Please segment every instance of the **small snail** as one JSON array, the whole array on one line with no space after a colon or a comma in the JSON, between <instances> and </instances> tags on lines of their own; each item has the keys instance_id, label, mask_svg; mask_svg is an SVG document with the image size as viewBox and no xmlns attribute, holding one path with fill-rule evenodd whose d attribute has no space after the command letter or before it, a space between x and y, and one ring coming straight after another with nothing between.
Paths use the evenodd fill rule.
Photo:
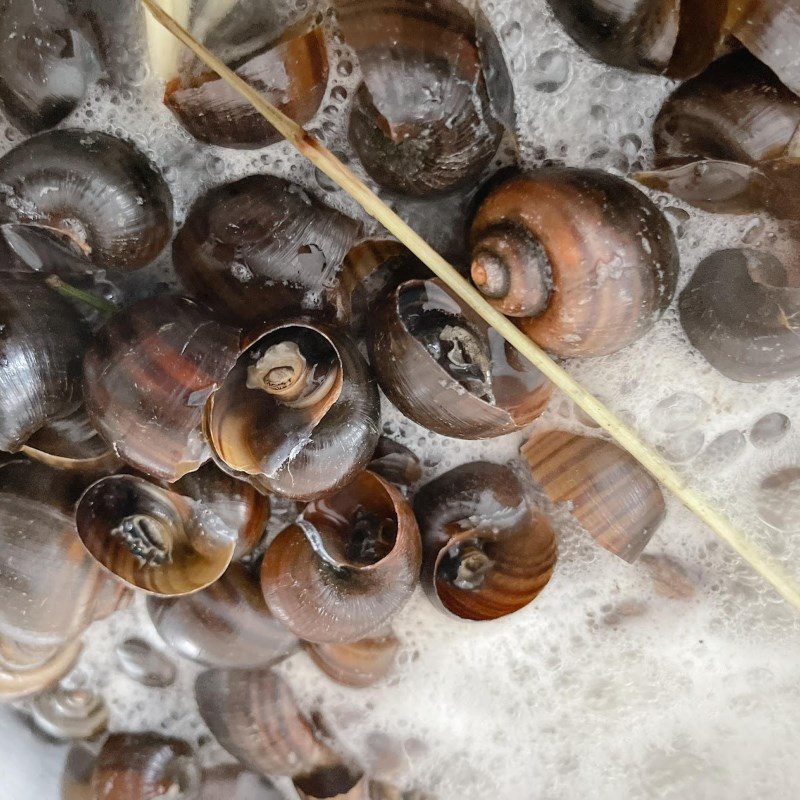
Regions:
<instances>
[{"instance_id":1,"label":"small snail","mask_svg":"<svg viewBox=\"0 0 800 800\"><path fill-rule=\"evenodd\" d=\"M144 267L153 261L171 238L173 227L173 202L168 186L156 168L130 143L104 133L70 129L60 129L37 135L20 144L0 159L0 224L12 227L17 253L25 260L28 249L35 250L45 242L86 270L91 268L130 271Z\"/></svg>"},{"instance_id":2,"label":"small snail","mask_svg":"<svg viewBox=\"0 0 800 800\"><path fill-rule=\"evenodd\" d=\"M82 644L79 639L60 645L39 646L21 643L0 635L0 702L12 701L37 694L56 683L74 667L82 651Z\"/></svg>"},{"instance_id":3,"label":"small snail","mask_svg":"<svg viewBox=\"0 0 800 800\"><path fill-rule=\"evenodd\" d=\"M236 324L262 323L278 316L314 311L343 320L348 316L347 300L340 285L340 270L344 256L363 232L360 224L313 198L300 186L272 176L254 175L215 188L195 202L172 247L176 272L189 294L207 305L223 318Z\"/></svg>"},{"instance_id":4,"label":"small snail","mask_svg":"<svg viewBox=\"0 0 800 800\"><path fill-rule=\"evenodd\" d=\"M269 326L246 338L238 361L208 403L205 422L206 433L219 464L237 476L250 481L260 490L306 501L334 491L350 482L367 464L378 441L379 393L354 340L338 328L299 319Z\"/></svg>"},{"instance_id":5,"label":"small snail","mask_svg":"<svg viewBox=\"0 0 800 800\"><path fill-rule=\"evenodd\" d=\"M301 639L317 643L346 643L369 637L384 626L409 599L418 579L421 558L419 532L411 509L398 490L377 476L363 471L347 486L327 498L310 503L294 523L277 535L265 554L261 571L262 590L270 611Z\"/></svg>"},{"instance_id":6,"label":"small snail","mask_svg":"<svg viewBox=\"0 0 800 800\"><path fill-rule=\"evenodd\" d=\"M488 327L472 310L435 280L413 280L403 283L383 300L373 317L368 340L371 363L383 391L404 414L425 427L444 435L467 439L489 438L517 430L542 413L552 392L552 386L539 371L518 356L494 329Z\"/></svg>"},{"instance_id":7,"label":"small snail","mask_svg":"<svg viewBox=\"0 0 800 800\"><path fill-rule=\"evenodd\" d=\"M596 170L551 168L538 170L503 181L481 203L471 228L473 282L494 307L515 319L520 328L540 346L561 357L597 356L612 353L643 337L669 305L676 289L679 262L676 242L666 218L643 193L622 179Z\"/></svg>"},{"instance_id":8,"label":"small snail","mask_svg":"<svg viewBox=\"0 0 800 800\"><path fill-rule=\"evenodd\" d=\"M779 218L800 219L800 202L797 191L800 184L799 147L797 133L800 128L800 98L787 89L770 70L746 52L739 52L719 60L699 76L683 84L667 99L654 124L656 170L636 174L637 180L652 188L670 193L694 205L712 212L747 213L764 209Z\"/></svg>"},{"instance_id":9,"label":"small snail","mask_svg":"<svg viewBox=\"0 0 800 800\"><path fill-rule=\"evenodd\" d=\"M609 441L581 436L561 431L550 431L533 436L522 448L522 455L528 461L533 477L554 503L571 503L570 512L579 524L598 544L628 562L636 561L666 514L663 495L657 483L631 455Z\"/></svg>"},{"instance_id":10,"label":"small snail","mask_svg":"<svg viewBox=\"0 0 800 800\"><path fill-rule=\"evenodd\" d=\"M393 484L407 495L412 487L422 476L422 469L419 458L408 448L385 436L381 436L368 467L371 472Z\"/></svg>"},{"instance_id":11,"label":"small snail","mask_svg":"<svg viewBox=\"0 0 800 800\"><path fill-rule=\"evenodd\" d=\"M473 462L453 469L423 487L414 498L414 507L423 540L423 585L429 596L439 608L456 617L473 620L491 620L515 612L533 601L548 583L556 563L556 539L549 522L533 501L531 490L511 467L485 462Z\"/></svg>"},{"instance_id":12,"label":"small snail","mask_svg":"<svg viewBox=\"0 0 800 800\"><path fill-rule=\"evenodd\" d=\"M775 257L747 248L715 252L701 262L680 297L679 304L681 322L691 342L715 368L731 379L746 382L755 382L784 379L800 375L800 290L785 268Z\"/></svg>"},{"instance_id":13,"label":"small snail","mask_svg":"<svg viewBox=\"0 0 800 800\"><path fill-rule=\"evenodd\" d=\"M204 405L232 368L239 351L239 332L211 319L206 311L188 299L170 295L142 300L111 318L98 333L84 360L84 395L91 422L121 458L141 471L170 483L196 469L211 456L201 430Z\"/></svg>"},{"instance_id":14,"label":"small snail","mask_svg":"<svg viewBox=\"0 0 800 800\"><path fill-rule=\"evenodd\" d=\"M107 729L109 718L108 708L100 695L87 688L70 689L63 686L59 686L34 698L30 706L33 719L38 728L52 738L60 740L87 739L102 733Z\"/></svg>"},{"instance_id":15,"label":"small snail","mask_svg":"<svg viewBox=\"0 0 800 800\"><path fill-rule=\"evenodd\" d=\"M388 675L394 666L400 642L390 630L382 634L377 634L368 638L348 643L305 643L306 651L317 666L333 680L343 685L357 688L370 686Z\"/></svg>"}]
</instances>

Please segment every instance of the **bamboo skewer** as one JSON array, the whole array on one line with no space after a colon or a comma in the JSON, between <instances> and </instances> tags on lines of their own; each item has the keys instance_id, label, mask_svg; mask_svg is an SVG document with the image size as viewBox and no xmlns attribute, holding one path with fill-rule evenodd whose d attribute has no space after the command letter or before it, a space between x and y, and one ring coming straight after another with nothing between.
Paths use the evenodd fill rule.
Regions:
<instances>
[{"instance_id":1,"label":"bamboo skewer","mask_svg":"<svg viewBox=\"0 0 800 800\"><path fill-rule=\"evenodd\" d=\"M509 320L489 304L477 290L332 153L294 121L272 105L258 92L197 41L153 0L141 0L156 20L192 51L211 69L240 94L304 156L360 204L367 213L380 223L422 261L453 291L575 403L604 429L656 479L671 491L690 510L745 560L791 604L800 610L800 588L782 566L760 547L748 541L742 533L700 493L688 486L684 478L609 409L585 389Z\"/></svg>"}]
</instances>

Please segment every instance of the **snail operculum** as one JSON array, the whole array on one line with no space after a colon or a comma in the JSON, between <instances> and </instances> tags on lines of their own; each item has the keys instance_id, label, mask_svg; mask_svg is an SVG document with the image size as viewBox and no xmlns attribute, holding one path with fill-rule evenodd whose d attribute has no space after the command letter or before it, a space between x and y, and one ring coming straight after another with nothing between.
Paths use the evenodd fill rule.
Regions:
<instances>
[{"instance_id":1,"label":"snail operculum","mask_svg":"<svg viewBox=\"0 0 800 800\"><path fill-rule=\"evenodd\" d=\"M109 532L112 537L119 538L136 558L141 565L160 566L172 560L172 538L167 525L156 517L144 514L132 514L122 518L118 525L111 528Z\"/></svg>"},{"instance_id":2,"label":"snail operculum","mask_svg":"<svg viewBox=\"0 0 800 800\"><path fill-rule=\"evenodd\" d=\"M486 552L484 543L478 538L461 541L448 547L438 566L437 573L437 578L444 580L463 590L472 591L480 588L493 569L495 562Z\"/></svg>"}]
</instances>

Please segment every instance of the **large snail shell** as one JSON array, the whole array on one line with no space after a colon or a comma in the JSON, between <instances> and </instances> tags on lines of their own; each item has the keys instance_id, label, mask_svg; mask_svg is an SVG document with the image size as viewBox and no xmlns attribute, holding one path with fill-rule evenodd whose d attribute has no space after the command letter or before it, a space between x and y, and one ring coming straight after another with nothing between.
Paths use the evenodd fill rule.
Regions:
<instances>
[{"instance_id":1,"label":"large snail shell","mask_svg":"<svg viewBox=\"0 0 800 800\"><path fill-rule=\"evenodd\" d=\"M455 0L435 0L423 3L406 0L334 0L345 41L356 51L365 80L357 92L351 116L349 138L367 172L378 184L395 191L418 196L450 190L475 180L492 160L503 134L503 125L494 118L483 72L473 17Z\"/></svg>"},{"instance_id":2,"label":"large snail shell","mask_svg":"<svg viewBox=\"0 0 800 800\"><path fill-rule=\"evenodd\" d=\"M144 299L114 316L99 332L84 361L84 397L92 423L121 458L143 472L171 482L196 469L209 458L210 453L201 430L203 410L208 398L219 386L234 364L239 348L239 331L211 320L205 310L188 299L170 296Z\"/></svg>"},{"instance_id":3,"label":"large snail shell","mask_svg":"<svg viewBox=\"0 0 800 800\"><path fill-rule=\"evenodd\" d=\"M225 318L238 324L263 322L279 315L319 309L331 316L341 315L344 300L339 283L339 271L345 255L362 233L360 224L314 199L300 186L272 176L255 175L213 189L195 203L174 243L173 253L176 270L186 290Z\"/></svg>"},{"instance_id":4,"label":"large snail shell","mask_svg":"<svg viewBox=\"0 0 800 800\"><path fill-rule=\"evenodd\" d=\"M472 279L497 310L516 317L522 330L538 344L558 356L599 356L617 351L644 335L670 304L677 285L678 253L672 230L661 212L641 191L618 177L595 170L555 168L539 170L508 180L492 191L480 206L472 226Z\"/></svg>"},{"instance_id":5,"label":"large snail shell","mask_svg":"<svg viewBox=\"0 0 800 800\"><path fill-rule=\"evenodd\" d=\"M370 360L381 387L388 397L405 415L429 429L444 435L467 439L489 438L511 432L523 426L542 413L552 392L552 386L541 373L518 356L501 337L461 301L452 295L437 280L413 280L404 283L386 297L373 316L369 338Z\"/></svg>"},{"instance_id":6,"label":"large snail shell","mask_svg":"<svg viewBox=\"0 0 800 800\"><path fill-rule=\"evenodd\" d=\"M548 583L556 563L556 538L548 520L533 502L530 488L511 467L485 462L473 462L453 469L423 487L415 497L414 506L423 541L423 587L438 607L458 617L473 620L491 620L517 611L535 599Z\"/></svg>"},{"instance_id":7,"label":"large snail shell","mask_svg":"<svg viewBox=\"0 0 800 800\"><path fill-rule=\"evenodd\" d=\"M683 84L666 101L653 125L657 170L637 174L637 180L653 188L671 193L698 207L714 212L743 213L764 209L781 218L800 219L800 167L796 161L800 151L796 136L800 123L800 98L787 89L770 70L745 51L725 57L711 66L701 75Z\"/></svg>"},{"instance_id":8,"label":"large snail shell","mask_svg":"<svg viewBox=\"0 0 800 800\"><path fill-rule=\"evenodd\" d=\"M140 151L127 142L104 133L65 129L44 133L27 140L0 159L0 200L0 222L35 225L40 233L52 235L62 247L67 245L91 267L127 271L143 267L152 262L171 238L173 226L173 202L168 186L161 175Z\"/></svg>"},{"instance_id":9,"label":"large snail shell","mask_svg":"<svg viewBox=\"0 0 800 800\"><path fill-rule=\"evenodd\" d=\"M783 379L800 375L800 324L796 321L800 313L800 290L777 258L749 249L717 251L701 262L680 298L679 306L682 325L692 343L715 368L733 380L751 382Z\"/></svg>"},{"instance_id":10,"label":"large snail shell","mask_svg":"<svg viewBox=\"0 0 800 800\"><path fill-rule=\"evenodd\" d=\"M532 437L522 448L522 453L529 463L533 477L543 488L554 503L571 503L571 513L583 529L603 547L629 562L636 560L665 516L664 498L657 483L632 456L611 442L560 431L550 431Z\"/></svg>"},{"instance_id":11,"label":"large snail shell","mask_svg":"<svg viewBox=\"0 0 800 800\"><path fill-rule=\"evenodd\" d=\"M168 645L182 656L211 667L228 668L250 668L266 666L280 660L290 654L297 645L297 638L272 616L266 606L259 583L241 564L232 564L220 579L204 590L184 597L174 598L148 597L147 606L150 618L159 634Z\"/></svg>"},{"instance_id":12,"label":"large snail shell","mask_svg":"<svg viewBox=\"0 0 800 800\"><path fill-rule=\"evenodd\" d=\"M675 78L685 78L702 71L716 56L724 41L727 3L704 0L608 0L548 0L550 7L571 37L594 57L611 65L638 72L663 73Z\"/></svg>"},{"instance_id":13,"label":"large snail shell","mask_svg":"<svg viewBox=\"0 0 800 800\"><path fill-rule=\"evenodd\" d=\"M0 106L16 126L27 133L33 133L56 125L72 112L81 101L88 87L99 75L98 59L89 36L81 30L62 4L56 0L4 0L0 6Z\"/></svg>"},{"instance_id":14,"label":"large snail shell","mask_svg":"<svg viewBox=\"0 0 800 800\"><path fill-rule=\"evenodd\" d=\"M173 797L188 800L196 800L199 796L202 777L201 769L194 752L188 744L180 740L166 737L153 733L118 733L110 736L105 743L95 763L90 783L92 800L156 800Z\"/></svg>"},{"instance_id":15,"label":"large snail shell","mask_svg":"<svg viewBox=\"0 0 800 800\"><path fill-rule=\"evenodd\" d=\"M68 416L78 408L81 402L81 365L84 351L91 338L73 307L42 282L32 277L3 275L0 285L0 450L17 451L38 431L51 422Z\"/></svg>"},{"instance_id":16,"label":"large snail shell","mask_svg":"<svg viewBox=\"0 0 800 800\"><path fill-rule=\"evenodd\" d=\"M377 387L354 340L342 331L331 326L298 320L268 327L245 341L242 355L218 391L209 400L206 421L207 436L221 464L238 476L250 480L260 489L294 499L311 500L348 483L369 461L378 440L379 397Z\"/></svg>"},{"instance_id":17,"label":"large snail shell","mask_svg":"<svg viewBox=\"0 0 800 800\"><path fill-rule=\"evenodd\" d=\"M261 581L265 598L272 613L300 638L317 643L346 643L368 637L384 627L409 599L418 579L421 560L419 533L412 511L398 490L375 475L364 471L350 485L329 497L309 504L294 524L284 529L270 545L262 562Z\"/></svg>"},{"instance_id":18,"label":"large snail shell","mask_svg":"<svg viewBox=\"0 0 800 800\"><path fill-rule=\"evenodd\" d=\"M79 657L82 650L82 643L78 640L62 645L44 647L24 644L0 635L0 702L15 700L40 692L57 682L72 669Z\"/></svg>"},{"instance_id":19,"label":"large snail shell","mask_svg":"<svg viewBox=\"0 0 800 800\"><path fill-rule=\"evenodd\" d=\"M390 631L383 635L379 635L349 643L328 643L322 644L306 643L306 651L318 667L333 680L343 685L360 688L372 685L388 675L394 666L400 642Z\"/></svg>"},{"instance_id":20,"label":"large snail shell","mask_svg":"<svg viewBox=\"0 0 800 800\"><path fill-rule=\"evenodd\" d=\"M4 554L0 567L0 634L24 643L39 646L63 644L75 639L96 619L102 619L129 601L130 594L120 583L107 575L86 552L75 530L73 507L84 485L70 473L58 472L36 463L24 461L11 461L0 466L0 548Z\"/></svg>"},{"instance_id":21,"label":"large snail shell","mask_svg":"<svg viewBox=\"0 0 800 800\"><path fill-rule=\"evenodd\" d=\"M76 509L77 532L88 552L101 564L120 579L136 588L156 594L170 596L187 594L204 588L218 579L231 562L236 544L236 530L229 527L210 504L183 496L129 475L115 475L97 481L82 495Z\"/></svg>"}]
</instances>

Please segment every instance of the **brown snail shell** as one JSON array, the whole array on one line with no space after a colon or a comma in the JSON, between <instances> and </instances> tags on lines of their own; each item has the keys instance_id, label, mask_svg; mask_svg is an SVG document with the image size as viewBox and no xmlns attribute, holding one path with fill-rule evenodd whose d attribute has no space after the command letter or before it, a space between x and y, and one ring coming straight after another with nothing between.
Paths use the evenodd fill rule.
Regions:
<instances>
[{"instance_id":1,"label":"brown snail shell","mask_svg":"<svg viewBox=\"0 0 800 800\"><path fill-rule=\"evenodd\" d=\"M514 316L520 328L539 345L560 357L598 356L613 353L644 335L670 304L676 288L679 262L676 243L670 226L659 210L643 193L621 178L596 170L555 168L538 170L506 180L482 202L471 229L473 281L490 303L503 313Z\"/></svg>"},{"instance_id":2,"label":"brown snail shell","mask_svg":"<svg viewBox=\"0 0 800 800\"><path fill-rule=\"evenodd\" d=\"M153 733L115 733L106 740L94 766L90 782L92 800L155 800L172 797L194 800L199 797L201 782L201 769L194 752L188 744L180 740Z\"/></svg>"},{"instance_id":3,"label":"brown snail shell","mask_svg":"<svg viewBox=\"0 0 800 800\"><path fill-rule=\"evenodd\" d=\"M368 342L372 367L385 394L406 416L429 429L444 435L467 439L489 438L517 430L541 414L552 392L552 386L539 371L518 356L503 339L465 304L446 290L438 280L412 280L404 283L384 299L374 314Z\"/></svg>"},{"instance_id":4,"label":"brown snail shell","mask_svg":"<svg viewBox=\"0 0 800 800\"><path fill-rule=\"evenodd\" d=\"M193 500L130 475L117 475L103 478L90 486L81 497L76 508L77 533L89 553L108 570L129 585L151 593L168 596L183 595L205 588L221 576L231 562L236 545L236 534L208 503Z\"/></svg>"},{"instance_id":5,"label":"brown snail shell","mask_svg":"<svg viewBox=\"0 0 800 800\"><path fill-rule=\"evenodd\" d=\"M406 494L408 494L413 484L419 481L422 476L422 468L419 458L408 448L385 436L381 436L369 464L369 471L375 474L394 485Z\"/></svg>"},{"instance_id":6,"label":"brown snail shell","mask_svg":"<svg viewBox=\"0 0 800 800\"><path fill-rule=\"evenodd\" d=\"M87 268L129 271L141 268L153 261L171 238L173 226L173 202L168 186L161 175L142 153L129 143L104 133L73 129L61 129L40 134L23 142L0 159L0 224L13 224L17 235L23 237L26 229L40 242L42 237L49 238L54 246L70 253Z\"/></svg>"},{"instance_id":7,"label":"brown snail shell","mask_svg":"<svg viewBox=\"0 0 800 800\"><path fill-rule=\"evenodd\" d=\"M365 79L356 94L350 121L349 138L367 172L379 185L396 192L420 196L451 190L476 180L493 159L503 134L503 126L495 117L486 84L474 20L468 11L454 0L437 0L421 3L405 0L335 0L334 5L347 43L355 50Z\"/></svg>"},{"instance_id":8,"label":"brown snail shell","mask_svg":"<svg viewBox=\"0 0 800 800\"><path fill-rule=\"evenodd\" d=\"M379 393L355 341L339 328L299 319L266 327L259 332L246 338L238 361L208 403L205 424L207 437L221 465L265 491L298 500L310 500L335 491L352 480L367 465L378 440Z\"/></svg>"},{"instance_id":9,"label":"brown snail shell","mask_svg":"<svg viewBox=\"0 0 800 800\"><path fill-rule=\"evenodd\" d=\"M201 430L204 405L234 365L239 348L239 332L210 319L206 311L188 299L171 296L161 296L142 300L111 318L98 333L84 360L84 395L91 422L122 459L143 472L171 483L196 469L211 456Z\"/></svg>"},{"instance_id":10,"label":"brown snail shell","mask_svg":"<svg viewBox=\"0 0 800 800\"><path fill-rule=\"evenodd\" d=\"M317 666L333 680L343 685L360 688L370 686L388 675L394 666L400 643L390 630L382 635L377 635L354 642L344 643L305 643L306 651Z\"/></svg>"},{"instance_id":11,"label":"brown snail shell","mask_svg":"<svg viewBox=\"0 0 800 800\"><path fill-rule=\"evenodd\" d=\"M681 322L691 342L715 368L731 379L746 382L756 382L789 378L800 374L800 342L795 321L800 313L800 290L783 265L774 257L751 249L743 248L715 252L701 262L680 297L679 306Z\"/></svg>"},{"instance_id":12,"label":"brown snail shell","mask_svg":"<svg viewBox=\"0 0 800 800\"><path fill-rule=\"evenodd\" d=\"M29 134L55 126L68 116L82 100L89 85L95 81L100 72L97 54L90 36L67 11L64 5L56 0L4 0L0 21L0 107L16 127Z\"/></svg>"},{"instance_id":13,"label":"brown snail shell","mask_svg":"<svg viewBox=\"0 0 800 800\"><path fill-rule=\"evenodd\" d=\"M419 532L411 509L398 490L379 477L363 471L353 482L333 495L309 504L294 524L284 529L271 544L264 557L261 572L262 589L270 611L301 639L317 643L344 643L366 638L383 628L409 599L418 580L421 558Z\"/></svg>"},{"instance_id":14,"label":"brown snail shell","mask_svg":"<svg viewBox=\"0 0 800 800\"><path fill-rule=\"evenodd\" d=\"M78 639L63 645L43 647L21 643L0 635L0 703L15 700L39 693L57 682L69 672L77 662L82 650L82 643Z\"/></svg>"},{"instance_id":15,"label":"brown snail shell","mask_svg":"<svg viewBox=\"0 0 800 800\"><path fill-rule=\"evenodd\" d=\"M534 502L530 487L511 467L487 462L474 462L457 467L424 486L415 496L414 507L423 540L423 586L431 599L443 611L464 619L477 620L496 619L519 610L534 600L549 582L556 564L556 538L550 523Z\"/></svg>"},{"instance_id":16,"label":"brown snail shell","mask_svg":"<svg viewBox=\"0 0 800 800\"><path fill-rule=\"evenodd\" d=\"M550 431L533 436L520 450L530 466L533 477L554 503L571 502L571 514L585 531L601 546L628 562L636 560L666 515L663 495L657 483L631 455L609 441L581 436L562 431Z\"/></svg>"},{"instance_id":17,"label":"brown snail shell","mask_svg":"<svg viewBox=\"0 0 800 800\"><path fill-rule=\"evenodd\" d=\"M86 484L71 473L56 471L37 463L18 460L0 465L0 547L4 555L0 567L0 635L38 647L62 645L74 640L96 619L102 619L129 602L131 593L104 572L87 553L76 533L73 512L74 504Z\"/></svg>"},{"instance_id":18,"label":"brown snail shell","mask_svg":"<svg viewBox=\"0 0 800 800\"><path fill-rule=\"evenodd\" d=\"M235 323L260 323L273 318L316 309L330 317L346 317L345 297L339 283L340 268L345 255L362 233L360 224L313 198L300 186L272 176L254 175L213 189L195 203L174 243L173 256L178 275L189 294L206 304L222 317Z\"/></svg>"},{"instance_id":19,"label":"brown snail shell","mask_svg":"<svg viewBox=\"0 0 800 800\"><path fill-rule=\"evenodd\" d=\"M744 51L727 56L711 66L701 75L683 84L667 99L654 124L656 170L637 174L637 180L652 188L670 193L696 206L713 212L746 213L763 209L780 218L800 219L800 201L797 197L800 178L798 131L800 127L800 99L783 85L771 70Z\"/></svg>"},{"instance_id":20,"label":"brown snail shell","mask_svg":"<svg viewBox=\"0 0 800 800\"><path fill-rule=\"evenodd\" d=\"M267 666L286 657L298 646L297 638L272 616L265 603L258 579L254 577L240 564L232 564L220 579L204 590L184 597L174 598L148 597L147 606L151 621L166 644L182 656L211 667L244 669Z\"/></svg>"}]
</instances>

